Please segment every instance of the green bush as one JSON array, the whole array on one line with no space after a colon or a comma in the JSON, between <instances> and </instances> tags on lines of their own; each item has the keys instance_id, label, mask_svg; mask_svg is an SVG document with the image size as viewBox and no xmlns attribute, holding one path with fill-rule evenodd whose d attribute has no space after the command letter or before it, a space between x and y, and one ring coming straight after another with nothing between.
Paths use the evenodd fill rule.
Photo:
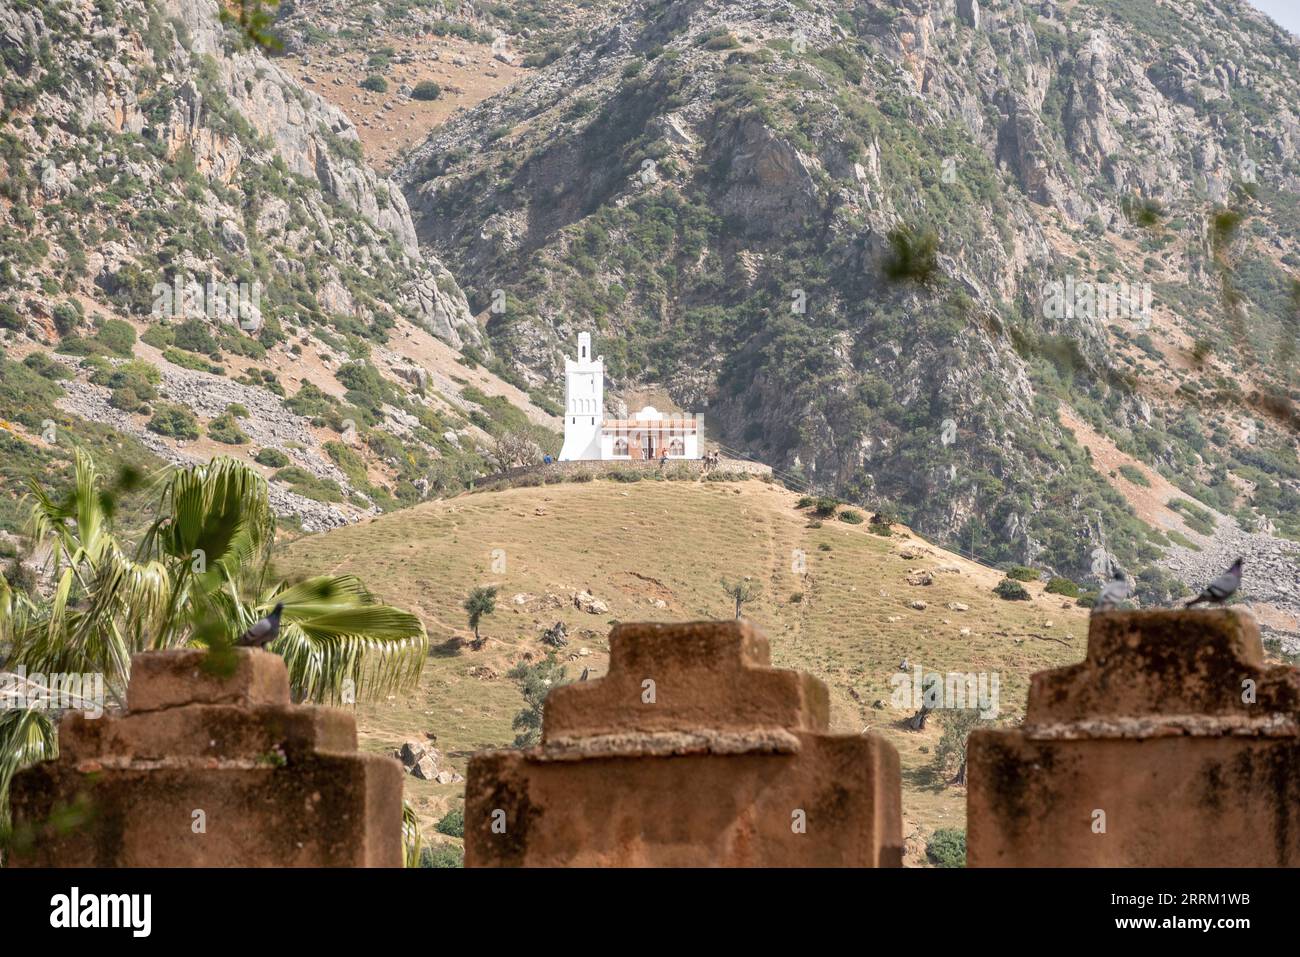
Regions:
<instances>
[{"instance_id":1,"label":"green bush","mask_svg":"<svg viewBox=\"0 0 1300 957\"><path fill-rule=\"evenodd\" d=\"M363 89L374 92L381 93L387 92L389 87L386 79L380 75L372 74L363 79L360 85Z\"/></svg>"},{"instance_id":2,"label":"green bush","mask_svg":"<svg viewBox=\"0 0 1300 957\"><path fill-rule=\"evenodd\" d=\"M240 428L236 419L232 414L226 412L212 421L207 428L208 435L215 440L229 445L240 445L248 442L249 438Z\"/></svg>"},{"instance_id":3,"label":"green bush","mask_svg":"<svg viewBox=\"0 0 1300 957\"><path fill-rule=\"evenodd\" d=\"M424 101L430 101L438 99L441 95L442 90L439 84L431 80L425 80L418 83L414 88L411 95L413 99Z\"/></svg>"},{"instance_id":4,"label":"green bush","mask_svg":"<svg viewBox=\"0 0 1300 957\"><path fill-rule=\"evenodd\" d=\"M23 361L23 365L43 378L53 381L65 380L72 378L72 373L61 364L54 361L44 352L37 351L29 354Z\"/></svg>"},{"instance_id":5,"label":"green bush","mask_svg":"<svg viewBox=\"0 0 1300 957\"><path fill-rule=\"evenodd\" d=\"M964 830L952 828L940 828L932 834L926 846L926 857L938 867L954 868L966 866L966 835Z\"/></svg>"},{"instance_id":6,"label":"green bush","mask_svg":"<svg viewBox=\"0 0 1300 957\"><path fill-rule=\"evenodd\" d=\"M435 830L442 834L454 837L463 838L464 834L464 819L463 810L459 808L454 808L441 818L435 826Z\"/></svg>"},{"instance_id":7,"label":"green bush","mask_svg":"<svg viewBox=\"0 0 1300 957\"><path fill-rule=\"evenodd\" d=\"M994 593L1004 600L1030 600L1032 595L1018 582L1009 578L1005 578L993 589Z\"/></svg>"},{"instance_id":8,"label":"green bush","mask_svg":"<svg viewBox=\"0 0 1300 957\"><path fill-rule=\"evenodd\" d=\"M426 847L420 851L420 868L460 868L464 866L464 850L458 845L448 842Z\"/></svg>"},{"instance_id":9,"label":"green bush","mask_svg":"<svg viewBox=\"0 0 1300 957\"><path fill-rule=\"evenodd\" d=\"M9 303L0 303L0 329L19 330L25 327L26 323L19 315L15 307Z\"/></svg>"},{"instance_id":10,"label":"green bush","mask_svg":"<svg viewBox=\"0 0 1300 957\"><path fill-rule=\"evenodd\" d=\"M84 319L84 312L79 302L73 301L66 301L55 305L53 312L53 320L56 328L61 336L69 335L81 325Z\"/></svg>"},{"instance_id":11,"label":"green bush","mask_svg":"<svg viewBox=\"0 0 1300 957\"><path fill-rule=\"evenodd\" d=\"M1130 464L1125 463L1120 465L1118 470L1121 475L1129 481L1142 487L1150 488L1151 484L1144 473L1136 467Z\"/></svg>"},{"instance_id":12,"label":"green bush","mask_svg":"<svg viewBox=\"0 0 1300 957\"><path fill-rule=\"evenodd\" d=\"M840 504L837 499L826 497L820 497L815 502L814 509L815 513L822 518L826 518L834 516Z\"/></svg>"},{"instance_id":13,"label":"green bush","mask_svg":"<svg viewBox=\"0 0 1300 957\"><path fill-rule=\"evenodd\" d=\"M128 323L119 319L108 319L100 327L94 337L95 341L111 354L123 357L132 357L136 336L134 328Z\"/></svg>"},{"instance_id":14,"label":"green bush","mask_svg":"<svg viewBox=\"0 0 1300 957\"><path fill-rule=\"evenodd\" d=\"M291 465L281 469L275 473L274 478L289 485L294 492L317 501L334 503L343 501L344 497L342 490L334 480L326 478L319 478L301 467Z\"/></svg>"},{"instance_id":15,"label":"green bush","mask_svg":"<svg viewBox=\"0 0 1300 957\"><path fill-rule=\"evenodd\" d=\"M290 460L286 454L279 450L274 448L263 448L257 452L254 458L256 462L265 466L278 469L283 468L289 464Z\"/></svg>"},{"instance_id":16,"label":"green bush","mask_svg":"<svg viewBox=\"0 0 1300 957\"><path fill-rule=\"evenodd\" d=\"M1080 595L1080 589L1076 582L1060 576L1051 578L1045 587L1045 592L1076 598Z\"/></svg>"},{"instance_id":17,"label":"green bush","mask_svg":"<svg viewBox=\"0 0 1300 957\"><path fill-rule=\"evenodd\" d=\"M146 427L151 431L164 436L180 439L190 440L197 439L200 433L196 418L186 407L172 403L159 403Z\"/></svg>"},{"instance_id":18,"label":"green bush","mask_svg":"<svg viewBox=\"0 0 1300 957\"><path fill-rule=\"evenodd\" d=\"M134 413L146 405L136 392L131 387L120 387L112 390L110 394L109 403L111 407L129 413Z\"/></svg>"},{"instance_id":19,"label":"green bush","mask_svg":"<svg viewBox=\"0 0 1300 957\"><path fill-rule=\"evenodd\" d=\"M1020 565L1012 565L1006 572L1007 577L1021 582L1027 582L1036 581L1040 578L1037 570Z\"/></svg>"},{"instance_id":20,"label":"green bush","mask_svg":"<svg viewBox=\"0 0 1300 957\"><path fill-rule=\"evenodd\" d=\"M208 324L201 319L191 318L175 326L172 336L172 344L178 348L198 354L210 355L218 351L218 344L212 335Z\"/></svg>"},{"instance_id":21,"label":"green bush","mask_svg":"<svg viewBox=\"0 0 1300 957\"><path fill-rule=\"evenodd\" d=\"M864 517L861 512L851 509L846 509L839 513L838 517L841 521L849 524L856 525L863 523Z\"/></svg>"}]
</instances>

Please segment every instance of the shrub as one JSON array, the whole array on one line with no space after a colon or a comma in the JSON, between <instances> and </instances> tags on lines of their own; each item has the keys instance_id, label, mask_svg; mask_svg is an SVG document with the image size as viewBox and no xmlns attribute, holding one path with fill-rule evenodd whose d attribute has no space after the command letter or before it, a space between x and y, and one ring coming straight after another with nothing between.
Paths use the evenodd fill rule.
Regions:
<instances>
[{"instance_id":1,"label":"shrub","mask_svg":"<svg viewBox=\"0 0 1300 957\"><path fill-rule=\"evenodd\" d=\"M84 313L80 304L75 301L66 301L55 305L53 312L53 320L56 328L61 336L67 335L75 331L82 323L84 319Z\"/></svg>"},{"instance_id":2,"label":"shrub","mask_svg":"<svg viewBox=\"0 0 1300 957\"><path fill-rule=\"evenodd\" d=\"M804 495L799 498L796 504L796 509L802 509L812 507L816 501L813 497Z\"/></svg>"},{"instance_id":3,"label":"shrub","mask_svg":"<svg viewBox=\"0 0 1300 957\"><path fill-rule=\"evenodd\" d=\"M435 825L435 830L442 834L454 837L463 838L464 834L464 817L463 810L459 808L454 808L441 818Z\"/></svg>"},{"instance_id":4,"label":"shrub","mask_svg":"<svg viewBox=\"0 0 1300 957\"><path fill-rule=\"evenodd\" d=\"M846 523L854 525L861 524L864 520L862 513L852 509L846 509L838 515L839 520Z\"/></svg>"},{"instance_id":5,"label":"shrub","mask_svg":"<svg viewBox=\"0 0 1300 957\"><path fill-rule=\"evenodd\" d=\"M1012 565L1006 572L1007 577L1021 582L1027 582L1036 581L1040 578L1037 570L1020 565Z\"/></svg>"},{"instance_id":6,"label":"shrub","mask_svg":"<svg viewBox=\"0 0 1300 957\"><path fill-rule=\"evenodd\" d=\"M161 435L174 438L190 440L197 439L200 434L196 418L187 407L171 403L160 403L147 424L149 430Z\"/></svg>"},{"instance_id":7,"label":"shrub","mask_svg":"<svg viewBox=\"0 0 1300 957\"><path fill-rule=\"evenodd\" d=\"M134 328L128 323L119 319L107 319L99 329L94 338L96 342L109 352L117 356L126 357L132 356L136 337Z\"/></svg>"},{"instance_id":8,"label":"shrub","mask_svg":"<svg viewBox=\"0 0 1300 957\"><path fill-rule=\"evenodd\" d=\"M433 846L425 847L421 850L419 867L424 868L459 868L464 866L464 849L453 843L440 843Z\"/></svg>"},{"instance_id":9,"label":"shrub","mask_svg":"<svg viewBox=\"0 0 1300 957\"><path fill-rule=\"evenodd\" d=\"M24 359L22 364L43 378L54 381L70 379L73 375L62 365L54 361L44 352L32 352Z\"/></svg>"},{"instance_id":10,"label":"shrub","mask_svg":"<svg viewBox=\"0 0 1300 957\"><path fill-rule=\"evenodd\" d=\"M140 410L144 403L135 391L129 387L120 387L112 390L110 394L109 403L111 407L125 412L132 413Z\"/></svg>"},{"instance_id":11,"label":"shrub","mask_svg":"<svg viewBox=\"0 0 1300 957\"><path fill-rule=\"evenodd\" d=\"M384 77L373 73L362 80L360 86L366 90L379 93L385 93L388 89L388 83Z\"/></svg>"},{"instance_id":12,"label":"shrub","mask_svg":"<svg viewBox=\"0 0 1300 957\"><path fill-rule=\"evenodd\" d=\"M13 305L9 303L0 303L0 329L20 330L26 325L25 320L21 318Z\"/></svg>"},{"instance_id":13,"label":"shrub","mask_svg":"<svg viewBox=\"0 0 1300 957\"><path fill-rule=\"evenodd\" d=\"M283 452L274 448L263 448L257 452L254 457L254 461L265 466L278 469L283 468L288 465L290 461L287 455Z\"/></svg>"},{"instance_id":14,"label":"shrub","mask_svg":"<svg viewBox=\"0 0 1300 957\"><path fill-rule=\"evenodd\" d=\"M430 101L438 99L441 95L442 90L439 84L431 80L425 80L418 83L414 88L411 95L413 99L424 101Z\"/></svg>"},{"instance_id":15,"label":"shrub","mask_svg":"<svg viewBox=\"0 0 1300 957\"><path fill-rule=\"evenodd\" d=\"M1143 487L1150 488L1151 484L1142 471L1133 465L1125 463L1120 465L1118 471L1124 478L1133 483Z\"/></svg>"},{"instance_id":16,"label":"shrub","mask_svg":"<svg viewBox=\"0 0 1300 957\"><path fill-rule=\"evenodd\" d=\"M994 593L1004 600L1030 600L1030 593L1018 582L1009 578L1005 578L993 589Z\"/></svg>"},{"instance_id":17,"label":"shrub","mask_svg":"<svg viewBox=\"0 0 1300 957\"><path fill-rule=\"evenodd\" d=\"M241 403L236 402L228 405L226 409L227 413L237 418L249 418L250 414L249 410Z\"/></svg>"},{"instance_id":18,"label":"shrub","mask_svg":"<svg viewBox=\"0 0 1300 957\"><path fill-rule=\"evenodd\" d=\"M172 344L178 348L195 353L209 355L218 350L218 345L215 339L211 334L208 324L202 320L191 318L175 326L172 337Z\"/></svg>"},{"instance_id":19,"label":"shrub","mask_svg":"<svg viewBox=\"0 0 1300 957\"><path fill-rule=\"evenodd\" d=\"M225 444L238 445L249 442L248 436L241 430L235 417L227 411L212 421L208 426L207 431L210 437Z\"/></svg>"},{"instance_id":20,"label":"shrub","mask_svg":"<svg viewBox=\"0 0 1300 957\"><path fill-rule=\"evenodd\" d=\"M822 518L826 518L834 516L840 504L837 500L827 497L821 497L816 500L814 508L815 513Z\"/></svg>"},{"instance_id":21,"label":"shrub","mask_svg":"<svg viewBox=\"0 0 1300 957\"><path fill-rule=\"evenodd\" d=\"M1075 582L1069 579L1057 576L1050 579L1045 588L1045 592L1076 598L1080 595L1080 588Z\"/></svg>"},{"instance_id":22,"label":"shrub","mask_svg":"<svg viewBox=\"0 0 1300 957\"><path fill-rule=\"evenodd\" d=\"M964 867L966 863L966 835L964 830L952 828L940 828L932 834L926 846L927 858L938 867Z\"/></svg>"},{"instance_id":23,"label":"shrub","mask_svg":"<svg viewBox=\"0 0 1300 957\"><path fill-rule=\"evenodd\" d=\"M344 498L342 490L334 480L327 478L319 478L305 469L293 465L282 468L272 477L289 485L291 490L296 493L320 502L341 502Z\"/></svg>"}]
</instances>

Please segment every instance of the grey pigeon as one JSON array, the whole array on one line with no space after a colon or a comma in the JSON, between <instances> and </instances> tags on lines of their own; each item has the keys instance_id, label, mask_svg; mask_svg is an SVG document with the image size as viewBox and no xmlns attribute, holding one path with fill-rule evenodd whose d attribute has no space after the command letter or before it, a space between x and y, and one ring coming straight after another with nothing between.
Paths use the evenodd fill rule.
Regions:
<instances>
[{"instance_id":1,"label":"grey pigeon","mask_svg":"<svg viewBox=\"0 0 1300 957\"><path fill-rule=\"evenodd\" d=\"M1098 609L1113 609L1117 604L1130 596L1131 591L1127 575L1120 569L1115 569L1110 580L1102 587L1097 604Z\"/></svg>"},{"instance_id":2,"label":"grey pigeon","mask_svg":"<svg viewBox=\"0 0 1300 957\"><path fill-rule=\"evenodd\" d=\"M1203 589L1199 595L1187 602L1186 607L1191 607L1202 602L1210 602L1221 604L1234 594L1239 587L1241 582L1243 559L1237 558L1228 570L1216 578Z\"/></svg>"},{"instance_id":3,"label":"grey pigeon","mask_svg":"<svg viewBox=\"0 0 1300 957\"><path fill-rule=\"evenodd\" d=\"M235 642L236 646L263 648L278 637L283 603L277 603L272 612L255 623Z\"/></svg>"}]
</instances>

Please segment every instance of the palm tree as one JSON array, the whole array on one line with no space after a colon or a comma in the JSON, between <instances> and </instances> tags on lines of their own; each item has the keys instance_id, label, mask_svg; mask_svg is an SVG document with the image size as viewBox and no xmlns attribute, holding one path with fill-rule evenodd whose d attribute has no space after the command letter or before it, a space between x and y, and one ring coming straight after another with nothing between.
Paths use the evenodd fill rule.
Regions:
<instances>
[{"instance_id":1,"label":"palm tree","mask_svg":"<svg viewBox=\"0 0 1300 957\"><path fill-rule=\"evenodd\" d=\"M474 588L464 602L463 607L468 617L468 623L475 635L474 645L477 649L483 644L479 632L479 627L482 617L492 614L495 610L496 604L497 586L480 586Z\"/></svg>"},{"instance_id":2,"label":"palm tree","mask_svg":"<svg viewBox=\"0 0 1300 957\"><path fill-rule=\"evenodd\" d=\"M102 673L107 695L123 703L132 653L187 646L208 647L216 657L227 655L232 639L281 601L284 605L280 634L269 649L283 655L296 701L339 702L348 688L358 695L378 695L416 683L427 649L427 633L416 615L379 603L354 576L316 576L294 584L270 577L268 561L275 528L265 480L245 463L221 456L202 466L168 469L157 478L157 515L131 550L113 533L114 488L104 481L89 456L77 451L73 489L59 502L35 481L28 485L35 499L28 532L36 553L45 553L54 584L48 600L15 592L0 577L0 646L11 649L4 668L23 666L30 673ZM0 712L0 826L7 820L8 781L19 766L55 755L56 743L49 712L7 708Z\"/></svg>"}]
</instances>

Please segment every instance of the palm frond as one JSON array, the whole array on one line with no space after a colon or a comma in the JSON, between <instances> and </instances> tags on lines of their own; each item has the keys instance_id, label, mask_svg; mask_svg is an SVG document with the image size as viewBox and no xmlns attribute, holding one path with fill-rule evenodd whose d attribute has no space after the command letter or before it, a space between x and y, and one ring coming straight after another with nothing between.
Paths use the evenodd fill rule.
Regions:
<instances>
[{"instance_id":1,"label":"palm frond","mask_svg":"<svg viewBox=\"0 0 1300 957\"><path fill-rule=\"evenodd\" d=\"M7 708L0 710L0 831L7 831L10 817L9 796L10 783L14 774L26 765L58 756L55 727L49 712L27 709Z\"/></svg>"},{"instance_id":2,"label":"palm frond","mask_svg":"<svg viewBox=\"0 0 1300 957\"><path fill-rule=\"evenodd\" d=\"M402 828L403 836L404 868L417 868L419 864L423 842L423 837L418 818L412 805L403 799L402 812Z\"/></svg>"}]
</instances>

